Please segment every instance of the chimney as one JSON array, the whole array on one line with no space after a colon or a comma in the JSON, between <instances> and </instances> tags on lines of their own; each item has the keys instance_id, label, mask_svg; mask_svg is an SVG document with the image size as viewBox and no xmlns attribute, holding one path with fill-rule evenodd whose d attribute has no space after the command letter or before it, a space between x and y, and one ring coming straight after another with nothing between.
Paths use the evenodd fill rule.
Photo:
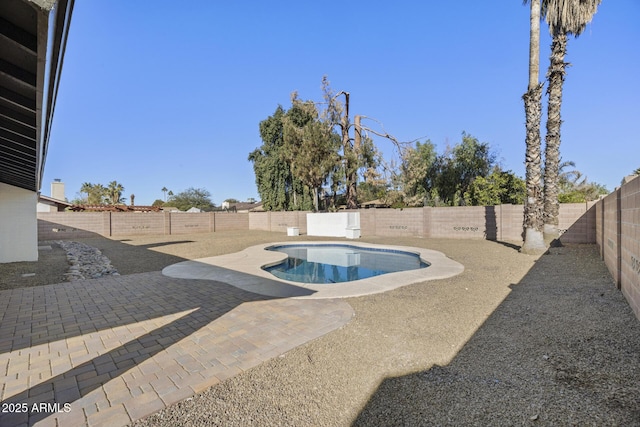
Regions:
<instances>
[{"instance_id":1,"label":"chimney","mask_svg":"<svg viewBox=\"0 0 640 427\"><path fill-rule=\"evenodd\" d=\"M57 200L66 201L65 194L65 186L63 182L61 182L61 179L54 179L54 180L51 184L51 196L52 198Z\"/></svg>"}]
</instances>

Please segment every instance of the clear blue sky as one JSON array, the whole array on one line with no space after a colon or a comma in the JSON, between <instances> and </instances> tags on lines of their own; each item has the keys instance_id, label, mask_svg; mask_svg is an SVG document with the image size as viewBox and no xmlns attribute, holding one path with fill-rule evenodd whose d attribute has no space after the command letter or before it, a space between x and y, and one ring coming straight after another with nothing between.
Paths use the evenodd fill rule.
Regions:
<instances>
[{"instance_id":1,"label":"clear blue sky","mask_svg":"<svg viewBox=\"0 0 640 427\"><path fill-rule=\"evenodd\" d=\"M228 198L259 198L248 154L261 145L258 126L279 104L289 109L291 92L297 90L302 99L321 100L321 78L327 74L334 90L351 93L351 113L377 118L400 141L425 136L437 145L439 151L460 141L463 130L497 150L502 166L524 177L525 121L522 97L528 82L529 9L519 0L436 2L403 1L397 2L344 1L304 2L141 1L93 0L76 2L67 48L41 193L49 195L49 182L58 177L66 184L66 197L73 200L83 182L107 184L114 179L125 185L124 197L136 194L136 204L149 204L162 197L162 186L176 193L191 187L208 189L216 206ZM613 189L628 174L640 166L638 127L640 115L640 2L636 0L605 0L586 31L578 38L569 40L567 61L572 63L565 80L561 156L572 161L591 180ZM543 23L540 80L545 77L551 40ZM374 139L389 161L396 154L388 141L378 138Z\"/></svg>"}]
</instances>

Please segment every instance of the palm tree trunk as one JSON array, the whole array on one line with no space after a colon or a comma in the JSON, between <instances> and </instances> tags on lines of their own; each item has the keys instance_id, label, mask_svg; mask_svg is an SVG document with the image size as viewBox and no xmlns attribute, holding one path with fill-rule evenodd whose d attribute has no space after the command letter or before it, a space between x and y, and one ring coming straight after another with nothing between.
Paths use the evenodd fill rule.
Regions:
<instances>
[{"instance_id":1,"label":"palm tree trunk","mask_svg":"<svg viewBox=\"0 0 640 427\"><path fill-rule=\"evenodd\" d=\"M540 133L542 84L539 85L526 93L523 97L525 106L526 122L526 153L525 157L526 177L526 197L524 209L524 241L522 249L523 253L535 254L542 253L546 250L543 235L541 179L541 152Z\"/></svg>"},{"instance_id":2,"label":"palm tree trunk","mask_svg":"<svg viewBox=\"0 0 640 427\"><path fill-rule=\"evenodd\" d=\"M548 243L559 238L558 222L559 208L558 195L560 151L561 137L560 139L562 93L566 64L564 60L566 54L567 40L567 34L558 30L554 35L551 50L550 64L547 76L549 82L547 92L548 96L546 145L545 152L544 193L544 239Z\"/></svg>"},{"instance_id":3,"label":"palm tree trunk","mask_svg":"<svg viewBox=\"0 0 640 427\"><path fill-rule=\"evenodd\" d=\"M526 120L526 152L525 156L526 178L526 199L524 209L524 240L521 252L531 254L540 254L546 250L543 237L542 205L541 200L541 144L540 133L542 84L538 82L539 65L540 1L541 0L531 0L530 19L529 78L528 91L523 96Z\"/></svg>"}]
</instances>

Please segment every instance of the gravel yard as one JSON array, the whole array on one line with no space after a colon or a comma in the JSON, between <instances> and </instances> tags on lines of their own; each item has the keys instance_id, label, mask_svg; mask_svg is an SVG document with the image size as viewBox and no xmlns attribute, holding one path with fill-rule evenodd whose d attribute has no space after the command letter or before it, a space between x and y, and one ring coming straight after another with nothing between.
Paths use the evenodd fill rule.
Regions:
<instances>
[{"instance_id":1,"label":"gravel yard","mask_svg":"<svg viewBox=\"0 0 640 427\"><path fill-rule=\"evenodd\" d=\"M640 425L640 324L606 270L594 245L559 247L540 257L522 255L513 244L474 240L440 240L409 238L362 238L366 242L423 247L440 251L464 265L466 271L453 278L407 286L385 293L346 299L357 315L346 326L299 347L137 422L136 426L273 425L302 426L397 425ZM197 235L83 239L79 240L102 251L121 275L159 270L180 261L238 251L252 245L270 241L305 240L306 236L288 238L280 233L240 231ZM66 270L66 253L53 242L40 242L52 248L40 250L41 259L36 263L0 264L0 289L60 283Z\"/></svg>"}]
</instances>

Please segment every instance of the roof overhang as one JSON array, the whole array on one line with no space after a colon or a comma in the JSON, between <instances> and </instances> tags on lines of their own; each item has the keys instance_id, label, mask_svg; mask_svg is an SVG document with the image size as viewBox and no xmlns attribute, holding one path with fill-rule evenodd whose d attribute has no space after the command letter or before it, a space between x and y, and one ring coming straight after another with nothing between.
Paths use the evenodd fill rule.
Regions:
<instances>
[{"instance_id":1,"label":"roof overhang","mask_svg":"<svg viewBox=\"0 0 640 427\"><path fill-rule=\"evenodd\" d=\"M0 5L0 182L37 192L40 190L50 133L68 33L75 0L1 0Z\"/></svg>"},{"instance_id":2,"label":"roof overhang","mask_svg":"<svg viewBox=\"0 0 640 427\"><path fill-rule=\"evenodd\" d=\"M68 202L52 198L41 194L38 198L38 202L44 204L51 206L55 206L59 208L65 208L73 206L73 204Z\"/></svg>"}]
</instances>

